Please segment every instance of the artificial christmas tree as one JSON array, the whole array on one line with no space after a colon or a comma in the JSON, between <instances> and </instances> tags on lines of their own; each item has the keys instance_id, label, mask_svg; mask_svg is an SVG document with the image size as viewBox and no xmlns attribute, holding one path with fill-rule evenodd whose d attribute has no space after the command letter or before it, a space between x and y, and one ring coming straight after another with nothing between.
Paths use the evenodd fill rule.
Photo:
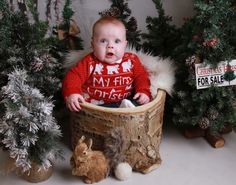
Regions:
<instances>
[{"instance_id":1,"label":"artificial christmas tree","mask_svg":"<svg viewBox=\"0 0 236 185\"><path fill-rule=\"evenodd\" d=\"M233 69L229 65L222 68L219 66L221 61L227 61L228 65L235 57L235 43L233 42L233 34L235 37L236 30L233 24L236 14L231 0L194 0L194 6L196 14L194 17L187 20L181 29L181 44L175 49L174 54L176 62L178 66L177 75L177 82L175 88L176 91L173 104L173 109L174 115L173 120L176 125L186 128L190 128L194 127L197 131L200 128L205 129L203 134L213 147L222 147L224 144L223 138L219 135L228 125L236 131L236 113L233 104L235 101L235 91L233 86L228 86L218 87L225 81L231 81L235 79ZM203 66L203 70L204 72L206 65L208 70L214 71L213 77L205 77L196 81L196 73L198 74L199 65ZM198 89L195 87L201 83L205 83L206 88ZM219 75L220 69L226 72L221 76L217 76L217 71ZM200 62L195 69L193 66ZM202 132L198 135L202 137ZM189 129L187 132L189 137Z\"/></svg>"},{"instance_id":2,"label":"artificial christmas tree","mask_svg":"<svg viewBox=\"0 0 236 185\"><path fill-rule=\"evenodd\" d=\"M156 56L167 57L171 57L173 53L173 51L180 42L180 33L178 29L177 29L175 25L171 25L172 18L171 17L166 15L164 10L162 6L162 1L160 0L153 0L153 2L158 12L158 17L152 17L148 16L146 20L148 33L141 34L144 40L144 42L142 46L144 50L144 51L149 52Z\"/></svg>"},{"instance_id":3,"label":"artificial christmas tree","mask_svg":"<svg viewBox=\"0 0 236 185\"><path fill-rule=\"evenodd\" d=\"M21 7L27 7L24 11L14 12L9 6L6 0L0 1L0 11L1 15L0 24L0 32L2 36L0 40L0 74L1 102L0 106L1 110L0 133L1 142L5 149L9 152L9 156L18 172L28 172L34 168L35 164L39 165L37 172L41 169L49 169L52 164L53 160L61 156L61 149L58 143L61 133L53 115L53 107L52 98L56 92L60 89L60 74L61 64L51 54L52 45L49 39L45 37L47 30L47 24L38 19L37 6L34 0L23 1L19 1ZM32 15L29 22L28 15Z\"/></svg>"},{"instance_id":4,"label":"artificial christmas tree","mask_svg":"<svg viewBox=\"0 0 236 185\"><path fill-rule=\"evenodd\" d=\"M26 14L22 12L14 12L10 10L6 0L0 2L0 10L2 14L2 18L0 21L0 32L3 36L0 40L0 60L1 64L0 69L0 79L1 77L0 87L6 85L7 79L7 74L13 71L15 67L25 68L28 72L32 79L32 83L36 84L36 87L39 88L42 93L47 96L52 96L55 92L59 90L60 86L60 77L62 65L51 55L51 51L53 48L53 44L50 39L45 37L47 30L47 25L45 22L38 20L35 6L30 6L29 10L34 15L33 23L29 23L29 20ZM34 1L26 1L31 3Z\"/></svg>"},{"instance_id":5,"label":"artificial christmas tree","mask_svg":"<svg viewBox=\"0 0 236 185\"><path fill-rule=\"evenodd\" d=\"M30 79L25 70L16 69L8 75L9 80L7 85L3 87L1 93L4 98L2 102L5 108L5 115L1 118L0 133L4 135L2 142L8 151L10 156L13 160L13 167L12 169L24 174L28 173L30 174L32 169L35 165L39 166L38 171L51 168L52 164L58 157L62 156L61 150L57 138L61 136L61 133L57 124L52 114L53 108L53 104L51 100L43 96L37 88L29 87Z\"/></svg>"},{"instance_id":6,"label":"artificial christmas tree","mask_svg":"<svg viewBox=\"0 0 236 185\"><path fill-rule=\"evenodd\" d=\"M163 8L162 1L160 0L153 0L153 2L158 12L158 17L152 17L148 16L146 19L147 26L147 33L142 33L142 37L144 40L142 47L143 51L150 54L164 58L171 58L171 59L175 58L174 53L175 48L180 44L180 31L175 25L171 25L172 18L166 14ZM172 105L170 104L170 100L172 97L167 94L165 110L165 114L164 114L166 122L170 122L170 108ZM175 65L173 60L167 60L172 62L172 68L174 72Z\"/></svg>"},{"instance_id":7,"label":"artificial christmas tree","mask_svg":"<svg viewBox=\"0 0 236 185\"><path fill-rule=\"evenodd\" d=\"M71 50L79 50L83 49L82 43L82 39L77 35L80 33L80 30L77 24L74 19L72 19L73 14L74 16L74 12L71 8L71 0L66 0L65 3L62 14L62 20L57 27L54 28L56 33L58 34L58 39L60 39L56 42L57 44L57 50L63 52L65 52Z\"/></svg>"},{"instance_id":8,"label":"artificial christmas tree","mask_svg":"<svg viewBox=\"0 0 236 185\"><path fill-rule=\"evenodd\" d=\"M128 43L131 48L135 48L136 50L140 50L141 48L141 31L138 30L137 23L136 19L134 17L130 17L131 15L131 11L128 6L127 0L110 0L112 3L110 9L104 10L105 11L98 13L102 16L113 16L121 20L125 25L127 29L127 39Z\"/></svg>"}]
</instances>

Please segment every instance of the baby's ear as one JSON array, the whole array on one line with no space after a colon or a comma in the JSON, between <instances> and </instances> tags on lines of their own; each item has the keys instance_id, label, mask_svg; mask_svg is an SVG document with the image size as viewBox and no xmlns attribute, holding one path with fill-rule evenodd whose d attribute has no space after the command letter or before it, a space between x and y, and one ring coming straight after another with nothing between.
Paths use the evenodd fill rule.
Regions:
<instances>
[{"instance_id":1,"label":"baby's ear","mask_svg":"<svg viewBox=\"0 0 236 185\"><path fill-rule=\"evenodd\" d=\"M126 39L125 42L126 48L128 44L128 41Z\"/></svg>"}]
</instances>

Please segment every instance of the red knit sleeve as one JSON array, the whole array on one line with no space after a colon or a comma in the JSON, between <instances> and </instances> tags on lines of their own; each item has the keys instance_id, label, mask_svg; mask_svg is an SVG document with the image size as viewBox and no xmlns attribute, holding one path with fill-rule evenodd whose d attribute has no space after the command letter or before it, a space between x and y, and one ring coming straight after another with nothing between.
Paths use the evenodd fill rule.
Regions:
<instances>
[{"instance_id":1,"label":"red knit sleeve","mask_svg":"<svg viewBox=\"0 0 236 185\"><path fill-rule=\"evenodd\" d=\"M82 86L87 79L88 81L89 75L89 61L91 58L91 57L87 55L87 56L77 63L76 66L72 67L66 74L63 80L62 85L62 93L64 98L65 98L70 95L76 93L81 94L82 90Z\"/></svg>"},{"instance_id":2,"label":"red knit sleeve","mask_svg":"<svg viewBox=\"0 0 236 185\"><path fill-rule=\"evenodd\" d=\"M144 93L151 99L150 85L150 81L148 73L145 68L141 63L138 57L135 55L133 62L134 66L134 83L135 93L139 92Z\"/></svg>"}]
</instances>

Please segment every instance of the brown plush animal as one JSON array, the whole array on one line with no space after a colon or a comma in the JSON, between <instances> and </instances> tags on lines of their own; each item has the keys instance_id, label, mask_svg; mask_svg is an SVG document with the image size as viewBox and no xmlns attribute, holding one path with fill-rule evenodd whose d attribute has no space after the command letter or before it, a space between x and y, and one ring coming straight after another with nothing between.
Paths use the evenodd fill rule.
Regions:
<instances>
[{"instance_id":1,"label":"brown plush animal","mask_svg":"<svg viewBox=\"0 0 236 185\"><path fill-rule=\"evenodd\" d=\"M70 161L72 168L72 175L84 177L83 181L88 184L94 183L100 181L105 178L108 174L109 168L108 161L104 155L101 151L92 151L91 149L92 143L92 139L89 139L89 143L88 145L84 142L85 138L83 135L79 140L75 148L72 156Z\"/></svg>"}]
</instances>

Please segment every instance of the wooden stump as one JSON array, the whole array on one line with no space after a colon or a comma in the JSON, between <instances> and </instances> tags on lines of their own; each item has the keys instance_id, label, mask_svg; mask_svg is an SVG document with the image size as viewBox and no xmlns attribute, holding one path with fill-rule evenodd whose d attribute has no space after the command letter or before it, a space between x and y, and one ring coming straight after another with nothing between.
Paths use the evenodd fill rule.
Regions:
<instances>
[{"instance_id":1,"label":"wooden stump","mask_svg":"<svg viewBox=\"0 0 236 185\"><path fill-rule=\"evenodd\" d=\"M220 148L224 146L225 142L224 138L220 135L214 135L209 132L210 131L206 131L206 133L205 137L208 142L212 147L216 148Z\"/></svg>"},{"instance_id":2,"label":"wooden stump","mask_svg":"<svg viewBox=\"0 0 236 185\"><path fill-rule=\"evenodd\" d=\"M188 128L184 129L183 133L185 137L190 139L200 137L204 137L205 135L205 130L202 129L198 127L194 127L192 128Z\"/></svg>"},{"instance_id":3,"label":"wooden stump","mask_svg":"<svg viewBox=\"0 0 236 185\"><path fill-rule=\"evenodd\" d=\"M103 145L104 139L109 132L113 129L119 127L123 127L125 132L124 136L125 141L127 145L124 152L126 162L130 164L134 170L144 173L147 173L157 168L161 164L161 160L159 152L159 148L161 140L162 134L162 129L164 109L166 93L162 90L158 90L157 96L154 100L147 104L138 107L132 108L108 108L97 106L91 104L85 103L82 109L79 113L72 113L71 116L72 148L74 148L79 138L83 135L87 138L92 138L94 142L93 147L98 150L104 150Z\"/></svg>"},{"instance_id":4,"label":"wooden stump","mask_svg":"<svg viewBox=\"0 0 236 185\"><path fill-rule=\"evenodd\" d=\"M222 134L227 134L233 131L233 130L232 126L226 123L224 128L219 132Z\"/></svg>"},{"instance_id":5,"label":"wooden stump","mask_svg":"<svg viewBox=\"0 0 236 185\"><path fill-rule=\"evenodd\" d=\"M183 134L186 138L191 139L199 137L204 137L212 147L216 148L220 148L224 146L225 142L225 141L221 134L226 134L231 132L233 127L228 124L226 124L224 128L220 131L220 133L216 135L217 134L213 134L207 129L205 130L198 127L186 128L184 129Z\"/></svg>"}]
</instances>

